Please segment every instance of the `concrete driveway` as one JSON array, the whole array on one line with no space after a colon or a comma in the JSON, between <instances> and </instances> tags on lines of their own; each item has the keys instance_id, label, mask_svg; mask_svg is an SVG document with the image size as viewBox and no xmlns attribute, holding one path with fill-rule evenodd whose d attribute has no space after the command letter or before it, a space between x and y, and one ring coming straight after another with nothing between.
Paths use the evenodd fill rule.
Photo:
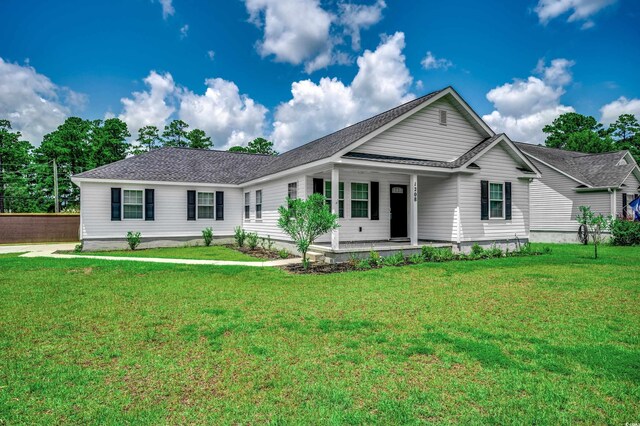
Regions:
<instances>
[{"instance_id":1,"label":"concrete driveway","mask_svg":"<svg viewBox=\"0 0 640 426\"><path fill-rule=\"evenodd\" d=\"M71 243L55 243L33 244L9 245L0 245L0 254L11 253L32 252L45 254L54 252L60 250L73 250L78 243L76 241Z\"/></svg>"}]
</instances>

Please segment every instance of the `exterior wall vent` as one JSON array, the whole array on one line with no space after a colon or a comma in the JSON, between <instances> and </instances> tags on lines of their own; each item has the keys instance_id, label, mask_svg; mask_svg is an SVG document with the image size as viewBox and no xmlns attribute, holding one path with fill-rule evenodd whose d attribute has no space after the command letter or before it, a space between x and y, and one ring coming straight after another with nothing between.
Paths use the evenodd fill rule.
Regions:
<instances>
[{"instance_id":1,"label":"exterior wall vent","mask_svg":"<svg viewBox=\"0 0 640 426\"><path fill-rule=\"evenodd\" d=\"M442 125L446 125L447 123L447 111L445 110L441 110L439 111L440 123Z\"/></svg>"}]
</instances>

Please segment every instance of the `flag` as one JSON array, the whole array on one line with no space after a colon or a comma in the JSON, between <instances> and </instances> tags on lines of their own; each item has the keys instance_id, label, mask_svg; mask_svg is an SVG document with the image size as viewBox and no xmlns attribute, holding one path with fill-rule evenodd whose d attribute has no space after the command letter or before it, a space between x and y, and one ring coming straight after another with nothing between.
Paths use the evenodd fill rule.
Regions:
<instances>
[{"instance_id":1,"label":"flag","mask_svg":"<svg viewBox=\"0 0 640 426\"><path fill-rule=\"evenodd\" d=\"M630 203L629 204L629 208L630 206L632 212L634 213L636 221L640 221L640 198L637 198Z\"/></svg>"}]
</instances>

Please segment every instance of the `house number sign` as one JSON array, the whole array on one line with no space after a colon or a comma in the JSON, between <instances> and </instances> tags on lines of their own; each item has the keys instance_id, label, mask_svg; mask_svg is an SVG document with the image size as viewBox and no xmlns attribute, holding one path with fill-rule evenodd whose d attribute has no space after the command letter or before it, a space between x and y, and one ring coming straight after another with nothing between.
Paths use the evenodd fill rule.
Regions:
<instances>
[{"instance_id":1,"label":"house number sign","mask_svg":"<svg viewBox=\"0 0 640 426\"><path fill-rule=\"evenodd\" d=\"M414 202L417 202L417 182L414 182L413 190L413 194Z\"/></svg>"}]
</instances>

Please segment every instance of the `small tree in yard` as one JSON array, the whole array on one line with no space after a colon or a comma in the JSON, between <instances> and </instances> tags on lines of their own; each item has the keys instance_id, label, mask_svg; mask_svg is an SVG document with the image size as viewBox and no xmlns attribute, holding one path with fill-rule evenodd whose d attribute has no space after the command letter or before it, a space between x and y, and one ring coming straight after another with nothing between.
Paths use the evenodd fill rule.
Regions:
<instances>
[{"instance_id":1,"label":"small tree in yard","mask_svg":"<svg viewBox=\"0 0 640 426\"><path fill-rule=\"evenodd\" d=\"M285 233L291 237L299 251L302 253L302 260L304 268L308 268L307 252L311 244L320 236L339 227L336 214L332 214L322 194L312 194L306 200L300 199L287 199L287 205L279 207L278 211L280 216L278 220L278 225Z\"/></svg>"},{"instance_id":2,"label":"small tree in yard","mask_svg":"<svg viewBox=\"0 0 640 426\"><path fill-rule=\"evenodd\" d=\"M588 233L594 244L594 256L596 260L598 257L598 246L602 241L602 232L607 230L610 226L610 219L606 218L601 214L595 214L589 206L579 206L580 213L576 216L576 220L581 224L586 226Z\"/></svg>"}]
</instances>

